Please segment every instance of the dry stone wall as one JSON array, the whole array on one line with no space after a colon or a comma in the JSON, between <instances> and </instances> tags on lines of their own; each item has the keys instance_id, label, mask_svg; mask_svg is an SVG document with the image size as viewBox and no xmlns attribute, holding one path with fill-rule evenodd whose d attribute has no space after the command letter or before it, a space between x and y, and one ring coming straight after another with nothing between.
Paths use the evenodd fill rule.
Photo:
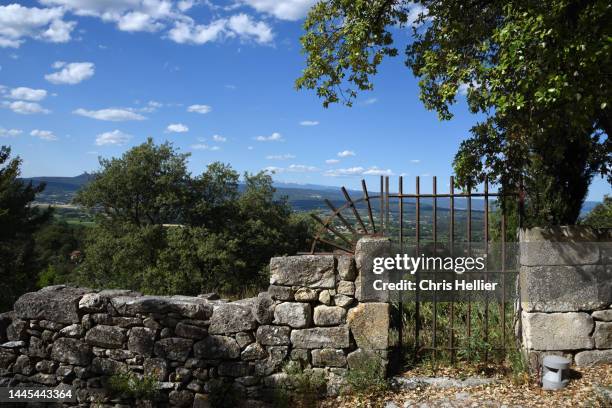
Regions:
<instances>
[{"instance_id":1,"label":"dry stone wall","mask_svg":"<svg viewBox=\"0 0 612 408\"><path fill-rule=\"evenodd\" d=\"M273 258L270 263L270 288L254 298L231 302L221 300L212 295L195 297L175 296L146 296L126 290L94 290L62 286L52 286L24 295L15 303L13 311L0 317L0 386L18 385L71 386L77 391L78 401L83 407L95 402L110 406L133 403L113 394L108 387L109 379L121 372L130 372L139 378L154 379L161 391L155 406L210 407L212 393L219 389L247 406L256 406L258 401L269 401L274 389L288 382L283 366L288 360L300 361L302 366L326 378L328 395L337 394L346 384L346 373L373 359L386 368L389 339L389 305L385 303L365 303L357 300L359 288L354 285L359 275L354 257L343 255L308 255Z\"/></svg>"},{"instance_id":2,"label":"dry stone wall","mask_svg":"<svg viewBox=\"0 0 612 408\"><path fill-rule=\"evenodd\" d=\"M597 230L586 227L574 226L544 229L539 227L520 232L520 276L522 339L524 350L528 353L530 367L535 371L539 369L543 356L550 354L563 355L571 359L578 367L604 363L612 363L612 230Z\"/></svg>"}]
</instances>

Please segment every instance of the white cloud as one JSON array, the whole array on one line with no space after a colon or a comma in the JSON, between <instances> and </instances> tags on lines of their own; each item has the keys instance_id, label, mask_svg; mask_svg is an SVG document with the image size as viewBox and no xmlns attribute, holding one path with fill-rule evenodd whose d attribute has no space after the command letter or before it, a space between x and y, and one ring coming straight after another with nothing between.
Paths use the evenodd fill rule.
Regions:
<instances>
[{"instance_id":1,"label":"white cloud","mask_svg":"<svg viewBox=\"0 0 612 408\"><path fill-rule=\"evenodd\" d=\"M106 121L112 121L117 122L121 121L138 120L143 120L147 118L137 113L127 109L117 108L111 108L96 110L87 110L80 108L72 112L78 115L88 117L94 119Z\"/></svg>"},{"instance_id":2,"label":"white cloud","mask_svg":"<svg viewBox=\"0 0 612 408\"><path fill-rule=\"evenodd\" d=\"M325 160L325 163L328 164L336 164L340 162L340 160L336 159L329 159Z\"/></svg>"},{"instance_id":3,"label":"white cloud","mask_svg":"<svg viewBox=\"0 0 612 408\"><path fill-rule=\"evenodd\" d=\"M373 166L363 172L362 175L376 175L381 176L379 175L388 176L394 175L394 174L391 169L383 169L376 167L378 166Z\"/></svg>"},{"instance_id":4,"label":"white cloud","mask_svg":"<svg viewBox=\"0 0 612 408\"><path fill-rule=\"evenodd\" d=\"M339 157L344 158L353 156L357 156L356 155L354 151L347 150L343 150L345 151L338 152L337 155Z\"/></svg>"},{"instance_id":5,"label":"white cloud","mask_svg":"<svg viewBox=\"0 0 612 408\"><path fill-rule=\"evenodd\" d=\"M199 143L201 144L197 144L191 145L191 148L195 150L203 150L216 151L220 150L220 147L218 146L208 146L210 145Z\"/></svg>"},{"instance_id":6,"label":"white cloud","mask_svg":"<svg viewBox=\"0 0 612 408\"><path fill-rule=\"evenodd\" d=\"M208 24L197 24L194 20L187 16L174 22L173 28L168 31L167 37L175 42L183 44L203 44L225 38L237 37L243 40L253 40L260 44L265 44L271 42L274 37L272 30L264 21L256 21L247 14L242 13L226 18L220 18L212 21Z\"/></svg>"},{"instance_id":7,"label":"white cloud","mask_svg":"<svg viewBox=\"0 0 612 408\"><path fill-rule=\"evenodd\" d=\"M318 0L241 0L241 2L253 8L257 11L269 14L279 19L293 21L301 19L305 17L310 9Z\"/></svg>"},{"instance_id":8,"label":"white cloud","mask_svg":"<svg viewBox=\"0 0 612 408\"><path fill-rule=\"evenodd\" d=\"M43 89L34 89L26 87L19 87L11 89L9 94L9 98L36 102L43 100L47 95L47 91Z\"/></svg>"},{"instance_id":9,"label":"white cloud","mask_svg":"<svg viewBox=\"0 0 612 408\"><path fill-rule=\"evenodd\" d=\"M178 21L174 23L174 27L168 31L168 38L177 43L184 44L203 44L218 40L223 36L226 30L227 20L223 19L214 20L209 24L196 24L190 19L186 21Z\"/></svg>"},{"instance_id":10,"label":"white cloud","mask_svg":"<svg viewBox=\"0 0 612 408\"><path fill-rule=\"evenodd\" d=\"M271 160L285 160L294 159L296 156L292 154L283 154L281 155L270 155L266 156L266 159Z\"/></svg>"},{"instance_id":11,"label":"white cloud","mask_svg":"<svg viewBox=\"0 0 612 408\"><path fill-rule=\"evenodd\" d=\"M212 136L213 141L222 143L227 141L227 138L223 136L216 134Z\"/></svg>"},{"instance_id":12,"label":"white cloud","mask_svg":"<svg viewBox=\"0 0 612 408\"><path fill-rule=\"evenodd\" d=\"M25 40L25 38L32 38L57 43L66 42L71 39L71 33L76 25L76 23L63 21L65 10L59 7L48 8L26 7L15 3L4 6L0 6L0 47L7 47L18 48Z\"/></svg>"},{"instance_id":13,"label":"white cloud","mask_svg":"<svg viewBox=\"0 0 612 408\"><path fill-rule=\"evenodd\" d=\"M149 101L144 107L137 109L139 112L150 113L154 112L158 109L162 107L163 105L162 103L155 101Z\"/></svg>"},{"instance_id":14,"label":"white cloud","mask_svg":"<svg viewBox=\"0 0 612 408\"><path fill-rule=\"evenodd\" d=\"M40 104L34 102L16 101L10 103L6 102L2 104L15 112L15 113L24 114L35 114L39 113L46 114L51 112L47 109L43 108Z\"/></svg>"},{"instance_id":15,"label":"white cloud","mask_svg":"<svg viewBox=\"0 0 612 408\"><path fill-rule=\"evenodd\" d=\"M93 63L89 62L81 62L67 63L60 61L58 61L53 64L53 69L60 69L59 71L45 75L45 79L50 82L56 84L68 84L72 85L77 84L93 76L95 72L95 67Z\"/></svg>"},{"instance_id":16,"label":"white cloud","mask_svg":"<svg viewBox=\"0 0 612 408\"><path fill-rule=\"evenodd\" d=\"M43 130L35 129L30 132L31 137L32 136L37 137L43 140L49 141L53 141L58 139L57 138L53 133L54 132L47 130Z\"/></svg>"},{"instance_id":17,"label":"white cloud","mask_svg":"<svg viewBox=\"0 0 612 408\"><path fill-rule=\"evenodd\" d=\"M237 15L231 16L228 22L228 27L231 32L237 34L241 39L248 40L252 39L261 44L265 44L271 42L274 37L272 30L264 21L255 21L249 16L243 13Z\"/></svg>"},{"instance_id":18,"label":"white cloud","mask_svg":"<svg viewBox=\"0 0 612 408\"><path fill-rule=\"evenodd\" d=\"M366 99L363 103L363 105L370 105L375 104L378 100L378 99L374 97Z\"/></svg>"},{"instance_id":19,"label":"white cloud","mask_svg":"<svg viewBox=\"0 0 612 408\"><path fill-rule=\"evenodd\" d=\"M106 132L99 134L96 138L95 144L99 146L108 145L123 145L127 143L132 136L123 132L119 130L115 130Z\"/></svg>"},{"instance_id":20,"label":"white cloud","mask_svg":"<svg viewBox=\"0 0 612 408\"><path fill-rule=\"evenodd\" d=\"M247 150L254 150L254 147L253 146L249 146L248 145Z\"/></svg>"},{"instance_id":21,"label":"white cloud","mask_svg":"<svg viewBox=\"0 0 612 408\"><path fill-rule=\"evenodd\" d=\"M208 105L196 104L192 105L190 105L187 109L188 112L192 112L202 114L206 114L212 111L212 107Z\"/></svg>"},{"instance_id":22,"label":"white cloud","mask_svg":"<svg viewBox=\"0 0 612 408\"><path fill-rule=\"evenodd\" d=\"M327 176L333 176L331 177L340 176L350 176L361 175L365 169L363 167L359 166L354 166L356 167L345 168L330 170L326 171L325 174Z\"/></svg>"},{"instance_id":23,"label":"white cloud","mask_svg":"<svg viewBox=\"0 0 612 408\"><path fill-rule=\"evenodd\" d=\"M189 128L185 125L181 123L172 123L174 124L169 124L166 129L166 132L177 133L184 133L189 131Z\"/></svg>"},{"instance_id":24,"label":"white cloud","mask_svg":"<svg viewBox=\"0 0 612 408\"><path fill-rule=\"evenodd\" d=\"M460 83L458 89L458 93L465 96L467 95L469 90L472 89L477 89L481 86L475 81L470 82L472 83Z\"/></svg>"},{"instance_id":25,"label":"white cloud","mask_svg":"<svg viewBox=\"0 0 612 408\"><path fill-rule=\"evenodd\" d=\"M279 132L275 132L268 136L257 136L255 139L256 141L263 142L279 141L283 141L284 140Z\"/></svg>"},{"instance_id":26,"label":"white cloud","mask_svg":"<svg viewBox=\"0 0 612 408\"><path fill-rule=\"evenodd\" d=\"M317 167L313 166L306 165L300 164L291 164L287 169L287 171L292 172L315 172L319 170Z\"/></svg>"},{"instance_id":27,"label":"white cloud","mask_svg":"<svg viewBox=\"0 0 612 408\"><path fill-rule=\"evenodd\" d=\"M162 29L164 25L154 19L151 15L138 11L133 11L120 16L117 22L117 26L121 31L134 32L154 32Z\"/></svg>"},{"instance_id":28,"label":"white cloud","mask_svg":"<svg viewBox=\"0 0 612 408\"><path fill-rule=\"evenodd\" d=\"M71 37L71 33L76 26L76 22L67 22L60 20L54 20L49 26L41 35L41 37L51 42L58 43L64 43L70 41Z\"/></svg>"},{"instance_id":29,"label":"white cloud","mask_svg":"<svg viewBox=\"0 0 612 408\"><path fill-rule=\"evenodd\" d=\"M23 133L23 131L19 129L8 129L0 128L0 137L15 137Z\"/></svg>"},{"instance_id":30,"label":"white cloud","mask_svg":"<svg viewBox=\"0 0 612 408\"><path fill-rule=\"evenodd\" d=\"M380 175L389 176L394 174L391 169L381 169L376 166L372 166L367 169L361 166L355 166L355 167L336 169L325 171L324 175L333 177L348 176L357 176Z\"/></svg>"},{"instance_id":31,"label":"white cloud","mask_svg":"<svg viewBox=\"0 0 612 408\"><path fill-rule=\"evenodd\" d=\"M318 121L304 120L305 121L301 121L300 124L302 126L315 126L319 124L319 122Z\"/></svg>"},{"instance_id":32,"label":"white cloud","mask_svg":"<svg viewBox=\"0 0 612 408\"><path fill-rule=\"evenodd\" d=\"M262 170L275 173L287 173L285 172L294 173L299 173L316 172L320 170L317 167L308 165L300 164L292 164L287 167L283 168L284 167L268 166Z\"/></svg>"},{"instance_id":33,"label":"white cloud","mask_svg":"<svg viewBox=\"0 0 612 408\"><path fill-rule=\"evenodd\" d=\"M421 162L421 160L417 159L413 159L409 161L412 162L410 163L417 164Z\"/></svg>"}]
</instances>

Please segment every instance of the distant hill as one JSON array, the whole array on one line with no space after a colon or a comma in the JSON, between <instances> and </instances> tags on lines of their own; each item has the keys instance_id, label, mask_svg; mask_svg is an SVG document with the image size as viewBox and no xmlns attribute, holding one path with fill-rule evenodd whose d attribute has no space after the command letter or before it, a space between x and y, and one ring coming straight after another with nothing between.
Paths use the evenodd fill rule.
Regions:
<instances>
[{"instance_id":1,"label":"distant hill","mask_svg":"<svg viewBox=\"0 0 612 408\"><path fill-rule=\"evenodd\" d=\"M324 199L330 200L336 207L346 203L340 187L309 184L274 182L277 197L286 196L293 207L299 211L305 211L327 208ZM31 181L36 185L45 182L47 187L37 198L38 203L61 204L69 204L78 190L93 179L93 175L86 173L71 177L40 177L24 178L23 181ZM472 210L481 212L484 208L484 199L472 199ZM580 213L585 214L592 210L600 202L586 201ZM440 197L437 201L438 208L450 208L450 199ZM467 207L466 199L455 199L455 208L459 210ZM421 199L421 205L424 210L432 207L432 199ZM362 191L348 190L353 200L362 197ZM407 199L404 204L408 207L414 207L415 199ZM376 189L369 192L372 197L379 194ZM494 205L494 199L489 202ZM374 204L375 209L379 207Z\"/></svg>"}]
</instances>

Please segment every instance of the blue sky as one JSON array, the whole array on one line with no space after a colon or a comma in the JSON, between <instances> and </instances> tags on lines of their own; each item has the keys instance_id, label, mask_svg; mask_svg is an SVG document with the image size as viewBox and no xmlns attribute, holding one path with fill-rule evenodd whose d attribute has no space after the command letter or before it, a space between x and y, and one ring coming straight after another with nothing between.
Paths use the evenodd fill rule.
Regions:
<instances>
[{"instance_id":1,"label":"blue sky","mask_svg":"<svg viewBox=\"0 0 612 408\"><path fill-rule=\"evenodd\" d=\"M313 0L172 1L168 0L41 0L37 2L3 3L0 7L0 144L7 144L24 160L23 176L69 176L98 169L97 158L116 156L152 136L156 142L171 141L181 152L191 152L190 170L197 175L212 161L224 161L240 171L274 170L278 181L358 187L361 177L374 185L379 174L404 175L411 190L415 176L420 175L427 192L433 175L438 175L440 191L445 191L454 153L477 118L469 114L461 97L454 109L454 119L440 123L435 113L425 110L419 100L417 81L399 58L385 62L375 80L375 91L360 95L352 109L339 105L324 109L314 93L294 90L294 82L304 65L299 42L302 20ZM596 179L589 193L589 200L600 200L611 188L602 179ZM397 41L406 42L408 33L397 32Z\"/></svg>"}]
</instances>

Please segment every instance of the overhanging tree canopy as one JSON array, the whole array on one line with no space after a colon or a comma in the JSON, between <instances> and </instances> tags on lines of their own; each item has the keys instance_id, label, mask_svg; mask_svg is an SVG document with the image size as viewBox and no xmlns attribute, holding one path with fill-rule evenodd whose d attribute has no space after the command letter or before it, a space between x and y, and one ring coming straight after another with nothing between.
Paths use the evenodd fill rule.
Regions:
<instances>
[{"instance_id":1,"label":"overhanging tree canopy","mask_svg":"<svg viewBox=\"0 0 612 408\"><path fill-rule=\"evenodd\" d=\"M599 174L612 183L612 110L610 98L612 91L612 7L608 1L479 1L449 0L433 1L329 0L320 2L312 8L306 21L302 44L307 57L307 66L295 84L298 89L315 89L325 106L339 101L350 106L359 91L373 89L372 77L385 57L400 55L394 36L411 29L412 39L405 48L405 63L420 80L420 97L427 109L436 110L441 120L452 119L450 106L455 103L458 92L465 92L470 111L485 114L485 119L472 128L470 137L460 145L454 164L460 186L473 186L487 177L505 189L513 189L522 181L528 197L528 222L534 225L575 223L593 176Z\"/></svg>"}]
</instances>

